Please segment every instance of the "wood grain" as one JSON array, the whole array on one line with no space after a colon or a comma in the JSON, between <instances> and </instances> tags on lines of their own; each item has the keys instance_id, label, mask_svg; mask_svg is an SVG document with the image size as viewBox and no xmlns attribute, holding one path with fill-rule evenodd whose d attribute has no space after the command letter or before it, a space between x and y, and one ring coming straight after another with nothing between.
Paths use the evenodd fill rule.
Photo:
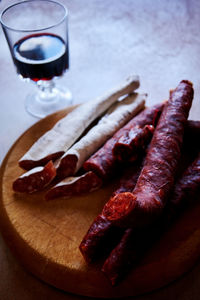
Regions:
<instances>
[{"instance_id":1,"label":"wood grain","mask_svg":"<svg viewBox=\"0 0 200 300\"><path fill-rule=\"evenodd\" d=\"M76 294L94 297L118 297L133 296L159 288L176 279L192 267L199 257L200 251L200 204L187 211L153 248L146 256L137 268L132 271L126 279L118 287L112 287L96 265L86 265L78 249L81 240L94 218L100 211L113 189L112 183L96 192L84 196L67 199L58 199L48 203L44 199L44 192L31 195L16 195L12 190L12 181L24 172L18 166L18 160L39 136L54 125L56 121L70 111L73 107L52 115L38 122L21 136L9 151L3 163L1 172L0 226L4 238L14 254L29 271L44 281L60 289Z\"/></svg>"}]
</instances>

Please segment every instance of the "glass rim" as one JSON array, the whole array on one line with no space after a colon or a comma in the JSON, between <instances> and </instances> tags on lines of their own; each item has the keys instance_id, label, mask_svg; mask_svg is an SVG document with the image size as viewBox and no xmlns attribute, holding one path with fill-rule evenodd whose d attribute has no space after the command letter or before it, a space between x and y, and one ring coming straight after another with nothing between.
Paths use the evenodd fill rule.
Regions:
<instances>
[{"instance_id":1,"label":"glass rim","mask_svg":"<svg viewBox=\"0 0 200 300\"><path fill-rule=\"evenodd\" d=\"M3 10L0 15L0 21L1 25L7 29L17 32L38 32L42 30L46 30L50 29L59 25L65 20L68 15L68 11L67 7L63 4L57 1L51 0L24 0L26 1L17 2L10 5ZM15 6L17 6L25 3L36 2L36 1L41 2L48 2L52 3L57 4L64 9L64 16L56 23L52 25L45 27L43 27L39 29L16 29L10 26L6 25L6 24L2 19L3 15L11 8Z\"/></svg>"}]
</instances>

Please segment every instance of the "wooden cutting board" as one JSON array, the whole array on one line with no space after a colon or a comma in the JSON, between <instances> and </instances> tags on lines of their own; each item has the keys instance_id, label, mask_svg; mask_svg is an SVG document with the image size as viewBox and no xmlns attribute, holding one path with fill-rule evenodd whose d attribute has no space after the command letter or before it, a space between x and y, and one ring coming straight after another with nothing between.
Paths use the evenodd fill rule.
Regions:
<instances>
[{"instance_id":1,"label":"wooden cutting board","mask_svg":"<svg viewBox=\"0 0 200 300\"><path fill-rule=\"evenodd\" d=\"M50 115L33 126L20 137L9 151L2 165L0 175L1 175L0 222L1 230L5 240L15 255L28 270L44 281L60 289L76 294L94 297L118 297L133 296L159 288L171 282L190 269L200 256L200 205L196 205L182 215L173 227L161 238L133 271L128 276L123 282L116 287L112 287L100 270L100 266L86 264L79 251L79 245L88 228L107 200L113 189L113 184L87 195L68 199L57 199L47 203L44 199L44 192L31 195L17 195L12 190L12 182L24 172L18 167L18 160L41 135L50 128L62 117L73 108Z\"/></svg>"}]
</instances>

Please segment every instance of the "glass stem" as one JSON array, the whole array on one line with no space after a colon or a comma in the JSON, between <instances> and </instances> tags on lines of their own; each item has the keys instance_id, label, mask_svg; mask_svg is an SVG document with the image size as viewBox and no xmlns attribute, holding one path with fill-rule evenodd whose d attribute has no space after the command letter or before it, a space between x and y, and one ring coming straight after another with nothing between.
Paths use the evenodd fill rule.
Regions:
<instances>
[{"instance_id":1,"label":"glass stem","mask_svg":"<svg viewBox=\"0 0 200 300\"><path fill-rule=\"evenodd\" d=\"M42 101L50 101L55 98L55 82L53 80L43 81L45 80L40 80L37 82L38 92L38 98Z\"/></svg>"}]
</instances>

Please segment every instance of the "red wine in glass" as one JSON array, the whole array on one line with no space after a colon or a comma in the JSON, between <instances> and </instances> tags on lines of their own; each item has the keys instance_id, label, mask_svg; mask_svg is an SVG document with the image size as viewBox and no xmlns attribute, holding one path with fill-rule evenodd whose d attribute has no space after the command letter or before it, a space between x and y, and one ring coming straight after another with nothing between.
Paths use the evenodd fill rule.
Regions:
<instances>
[{"instance_id":1,"label":"red wine in glass","mask_svg":"<svg viewBox=\"0 0 200 300\"><path fill-rule=\"evenodd\" d=\"M28 113L37 117L42 118L59 110L64 109L73 102L71 93L66 86L62 79L63 86L59 86L59 82L54 78L59 78L69 69L68 30L68 10L64 5L54 0L24 0L13 4L4 9L0 17L0 20L17 72L23 78L33 82L35 87L32 92L28 93L25 100L25 107Z\"/></svg>"},{"instance_id":2,"label":"red wine in glass","mask_svg":"<svg viewBox=\"0 0 200 300\"><path fill-rule=\"evenodd\" d=\"M66 45L62 38L56 35L48 33L38 33L40 34L29 35L20 40L14 45L12 55L13 53L13 59L17 69L17 72L24 78L29 78L36 82L40 80L50 80L54 77L61 76L65 70L69 68L69 62L68 45Z\"/></svg>"}]
</instances>

